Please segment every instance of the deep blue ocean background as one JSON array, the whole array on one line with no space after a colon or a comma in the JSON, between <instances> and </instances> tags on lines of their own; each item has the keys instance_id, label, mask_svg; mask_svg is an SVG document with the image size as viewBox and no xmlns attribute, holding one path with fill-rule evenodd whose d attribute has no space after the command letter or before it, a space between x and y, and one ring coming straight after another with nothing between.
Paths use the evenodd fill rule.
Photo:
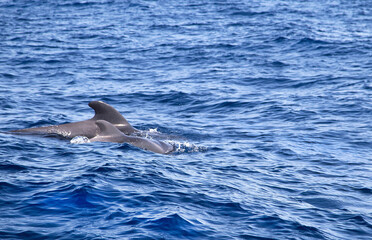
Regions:
<instances>
[{"instance_id":1,"label":"deep blue ocean background","mask_svg":"<svg viewBox=\"0 0 372 240\"><path fill-rule=\"evenodd\" d=\"M283 0L260 1L210 0L163 1L79 0L0 0L0 239L372 239L372 2L368 0L297 1ZM74 122L91 118L94 112L86 105L92 100L101 100L115 107L136 128L157 134L173 143L177 150L169 155L154 154L125 144L107 143L90 143L80 144L50 137L11 135L8 130Z\"/></svg>"}]
</instances>

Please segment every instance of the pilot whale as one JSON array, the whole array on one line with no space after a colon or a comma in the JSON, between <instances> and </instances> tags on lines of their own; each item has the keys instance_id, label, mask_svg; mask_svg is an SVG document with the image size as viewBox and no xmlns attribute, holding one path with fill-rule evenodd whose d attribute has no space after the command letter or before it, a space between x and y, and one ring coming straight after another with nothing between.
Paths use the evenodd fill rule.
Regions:
<instances>
[{"instance_id":1,"label":"pilot whale","mask_svg":"<svg viewBox=\"0 0 372 240\"><path fill-rule=\"evenodd\" d=\"M167 154L173 151L175 149L172 145L165 142L161 141L134 136L129 136L124 134L116 127L112 124L104 120L98 120L94 123L99 127L99 131L97 135L89 140L92 142L106 142L127 143L133 145L139 148L157 153L163 154Z\"/></svg>"},{"instance_id":2,"label":"pilot whale","mask_svg":"<svg viewBox=\"0 0 372 240\"><path fill-rule=\"evenodd\" d=\"M94 118L87 120L59 125L31 128L15 130L10 132L17 133L42 134L49 135L56 135L61 136L67 138L73 138L77 136L84 136L88 138L94 138L100 130L95 121L104 120L110 123L119 130L125 134L129 135L140 131L131 126L125 118L114 108L108 104L101 101L93 101L88 104L95 112Z\"/></svg>"},{"instance_id":3,"label":"pilot whale","mask_svg":"<svg viewBox=\"0 0 372 240\"><path fill-rule=\"evenodd\" d=\"M94 118L78 122L49 126L14 130L10 132L15 133L37 134L48 135L56 135L68 138L73 138L77 136L83 136L88 138L90 142L106 142L127 143L145 150L151 151L156 153L167 154L174 150L174 146L165 142L152 139L149 139L133 135L134 134L139 134L140 131L131 126L125 118L113 107L101 101L93 101L88 104L95 112Z\"/></svg>"}]
</instances>

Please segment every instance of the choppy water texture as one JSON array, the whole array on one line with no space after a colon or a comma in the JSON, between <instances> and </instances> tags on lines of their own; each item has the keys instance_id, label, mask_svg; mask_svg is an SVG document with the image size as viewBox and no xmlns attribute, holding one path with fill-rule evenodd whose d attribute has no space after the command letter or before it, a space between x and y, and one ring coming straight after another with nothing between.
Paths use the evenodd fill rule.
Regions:
<instances>
[{"instance_id":1,"label":"choppy water texture","mask_svg":"<svg viewBox=\"0 0 372 240\"><path fill-rule=\"evenodd\" d=\"M1 0L0 5L0 110L0 239L372 239L372 1L344 0L324 1L228 1L210 0L171 1L47 0L43 1L19 0L15 1ZM177 146L177 152L166 156L144 151L125 144L105 143L74 144L64 140L46 137L10 135L3 132L14 129L65 123L87 119L93 116L93 111L86 105L93 100L102 100L118 109L136 128L166 136Z\"/></svg>"}]
</instances>

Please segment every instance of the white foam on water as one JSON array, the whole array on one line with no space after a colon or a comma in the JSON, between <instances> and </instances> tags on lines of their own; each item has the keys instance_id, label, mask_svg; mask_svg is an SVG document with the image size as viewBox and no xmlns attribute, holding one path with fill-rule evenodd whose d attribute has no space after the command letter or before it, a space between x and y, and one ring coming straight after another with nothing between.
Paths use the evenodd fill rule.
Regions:
<instances>
[{"instance_id":1,"label":"white foam on water","mask_svg":"<svg viewBox=\"0 0 372 240\"><path fill-rule=\"evenodd\" d=\"M148 131L151 133L160 133L157 128L153 129L149 129Z\"/></svg>"},{"instance_id":2,"label":"white foam on water","mask_svg":"<svg viewBox=\"0 0 372 240\"><path fill-rule=\"evenodd\" d=\"M203 146L199 146L195 144L188 142L182 142L170 140L166 140L164 141L174 146L174 152L179 153L187 153L198 152L202 152L207 151L207 147Z\"/></svg>"},{"instance_id":3,"label":"white foam on water","mask_svg":"<svg viewBox=\"0 0 372 240\"><path fill-rule=\"evenodd\" d=\"M73 138L70 141L71 144L79 144L90 143L90 142L89 138L88 138L84 136L77 136Z\"/></svg>"}]
</instances>

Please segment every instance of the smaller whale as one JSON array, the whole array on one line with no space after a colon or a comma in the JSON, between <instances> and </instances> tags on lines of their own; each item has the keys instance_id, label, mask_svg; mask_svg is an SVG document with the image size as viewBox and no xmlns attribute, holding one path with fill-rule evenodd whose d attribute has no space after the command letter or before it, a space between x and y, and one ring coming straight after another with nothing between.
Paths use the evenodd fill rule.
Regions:
<instances>
[{"instance_id":1,"label":"smaller whale","mask_svg":"<svg viewBox=\"0 0 372 240\"><path fill-rule=\"evenodd\" d=\"M128 122L116 109L109 105L101 101L93 101L88 104L95 112L94 117L88 120L83 121L51 126L31 128L15 130L10 132L17 133L40 134L45 134L49 135L53 134L59 136L67 138L73 138L77 136L84 136L88 138L92 138L96 136L99 131L99 129L95 122L98 120L104 120L112 124L121 131L125 134L129 135L140 131L131 126Z\"/></svg>"},{"instance_id":2,"label":"smaller whale","mask_svg":"<svg viewBox=\"0 0 372 240\"><path fill-rule=\"evenodd\" d=\"M104 120L98 120L94 123L98 126L99 130L98 134L94 137L90 139L90 142L106 142L127 143L133 145L139 148L157 153L163 154L167 154L173 151L175 149L172 145L162 141L153 140L135 136L128 136L124 134L115 126L109 122Z\"/></svg>"}]
</instances>

